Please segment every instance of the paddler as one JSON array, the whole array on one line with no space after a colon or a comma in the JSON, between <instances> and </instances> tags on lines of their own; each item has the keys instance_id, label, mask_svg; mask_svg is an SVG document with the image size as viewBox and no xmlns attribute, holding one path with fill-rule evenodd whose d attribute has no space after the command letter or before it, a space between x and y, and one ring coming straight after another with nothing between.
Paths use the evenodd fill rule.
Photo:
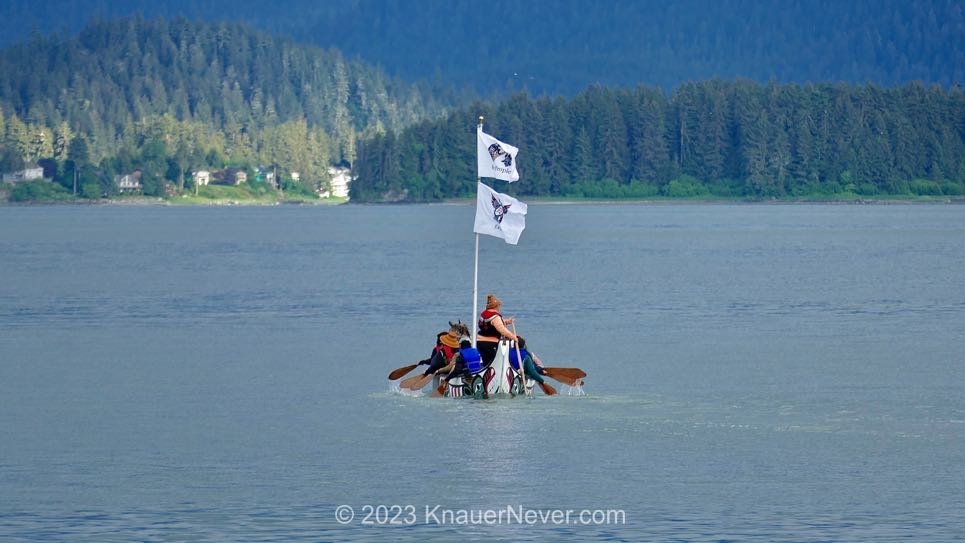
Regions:
<instances>
[{"instance_id":1,"label":"paddler","mask_svg":"<svg viewBox=\"0 0 965 543\"><path fill-rule=\"evenodd\" d=\"M526 342L523 337L518 336L517 344L518 348L518 358L517 355L517 349L511 348L509 351L509 360L512 368L518 370L520 357L522 359L524 372L526 376L537 382L542 390L548 395L553 395L558 392L550 385L545 382L542 376L541 368L534 361L534 355L527 350Z\"/></svg>"},{"instance_id":2,"label":"paddler","mask_svg":"<svg viewBox=\"0 0 965 543\"><path fill-rule=\"evenodd\" d=\"M487 296L486 308L480 315L478 324L477 347L482 357L483 365L490 365L495 358L500 338L504 338L513 341L517 340L517 336L506 327L514 321L510 318L504 318L500 312L502 301L490 292Z\"/></svg>"}]
</instances>

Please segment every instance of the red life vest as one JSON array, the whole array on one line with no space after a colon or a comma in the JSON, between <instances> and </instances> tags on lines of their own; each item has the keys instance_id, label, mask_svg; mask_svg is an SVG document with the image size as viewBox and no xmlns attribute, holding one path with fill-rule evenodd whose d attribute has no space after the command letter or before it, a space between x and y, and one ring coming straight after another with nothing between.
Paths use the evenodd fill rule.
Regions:
<instances>
[{"instance_id":1,"label":"red life vest","mask_svg":"<svg viewBox=\"0 0 965 543\"><path fill-rule=\"evenodd\" d=\"M435 348L435 352L441 352L444 356L446 361L449 362L457 350L442 343L439 343Z\"/></svg>"},{"instance_id":2,"label":"red life vest","mask_svg":"<svg viewBox=\"0 0 965 543\"><path fill-rule=\"evenodd\" d=\"M502 317L500 313L491 309L486 309L481 314L478 325L478 335L497 338L501 337L501 334L492 323L495 317Z\"/></svg>"}]
</instances>

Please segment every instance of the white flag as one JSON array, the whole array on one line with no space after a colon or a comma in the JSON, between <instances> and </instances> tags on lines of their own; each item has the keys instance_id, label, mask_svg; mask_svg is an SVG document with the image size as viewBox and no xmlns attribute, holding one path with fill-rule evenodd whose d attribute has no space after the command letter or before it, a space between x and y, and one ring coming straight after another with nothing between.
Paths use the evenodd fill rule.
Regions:
<instances>
[{"instance_id":1,"label":"white flag","mask_svg":"<svg viewBox=\"0 0 965 543\"><path fill-rule=\"evenodd\" d=\"M502 142L483 132L480 124L477 129L477 150L478 176L494 178L511 182L519 180L519 176L516 165L516 156L518 152L518 148Z\"/></svg>"},{"instance_id":2,"label":"white flag","mask_svg":"<svg viewBox=\"0 0 965 543\"><path fill-rule=\"evenodd\" d=\"M527 212L527 205L510 196L496 192L483 183L477 183L477 206L474 227L474 233L490 235L504 239L507 243L516 245L525 226L525 216Z\"/></svg>"}]
</instances>

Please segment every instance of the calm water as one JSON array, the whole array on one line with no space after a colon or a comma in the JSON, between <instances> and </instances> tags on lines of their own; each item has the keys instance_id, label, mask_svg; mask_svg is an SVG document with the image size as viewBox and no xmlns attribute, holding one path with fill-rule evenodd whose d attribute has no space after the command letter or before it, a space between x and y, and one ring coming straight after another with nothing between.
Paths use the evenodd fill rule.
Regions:
<instances>
[{"instance_id":1,"label":"calm water","mask_svg":"<svg viewBox=\"0 0 965 543\"><path fill-rule=\"evenodd\" d=\"M590 374L585 395L481 401L408 397L390 389L387 372L424 357L447 320L471 318L473 243L470 205L182 209L158 207L0 207L0 541L450 541L458 539L668 541L954 541L965 529L965 206L726 206L532 205L520 246L481 238L480 293L497 292L533 348L548 365L582 367ZM509 520L488 524L454 517L459 510L506 512L508 507L537 514L572 509L571 523ZM611 521L580 523L581 511L623 511ZM351 523L335 521L339 504L355 509ZM379 526L387 514L402 525Z\"/></svg>"}]
</instances>

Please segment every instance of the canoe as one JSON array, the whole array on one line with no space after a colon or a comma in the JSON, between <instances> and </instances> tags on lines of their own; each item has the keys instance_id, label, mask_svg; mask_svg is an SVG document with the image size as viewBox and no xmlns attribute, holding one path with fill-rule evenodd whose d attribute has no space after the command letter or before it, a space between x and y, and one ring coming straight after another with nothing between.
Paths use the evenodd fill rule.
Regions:
<instances>
[{"instance_id":1,"label":"canoe","mask_svg":"<svg viewBox=\"0 0 965 543\"><path fill-rule=\"evenodd\" d=\"M493 363L467 378L458 377L450 380L449 385L444 394L447 397L470 397L479 399L503 396L513 397L527 394L531 394L535 381L529 378L522 380L518 372L511 366L509 357L510 345L509 340L501 340ZM438 376L433 382L433 389L438 389L443 379Z\"/></svg>"}]
</instances>

